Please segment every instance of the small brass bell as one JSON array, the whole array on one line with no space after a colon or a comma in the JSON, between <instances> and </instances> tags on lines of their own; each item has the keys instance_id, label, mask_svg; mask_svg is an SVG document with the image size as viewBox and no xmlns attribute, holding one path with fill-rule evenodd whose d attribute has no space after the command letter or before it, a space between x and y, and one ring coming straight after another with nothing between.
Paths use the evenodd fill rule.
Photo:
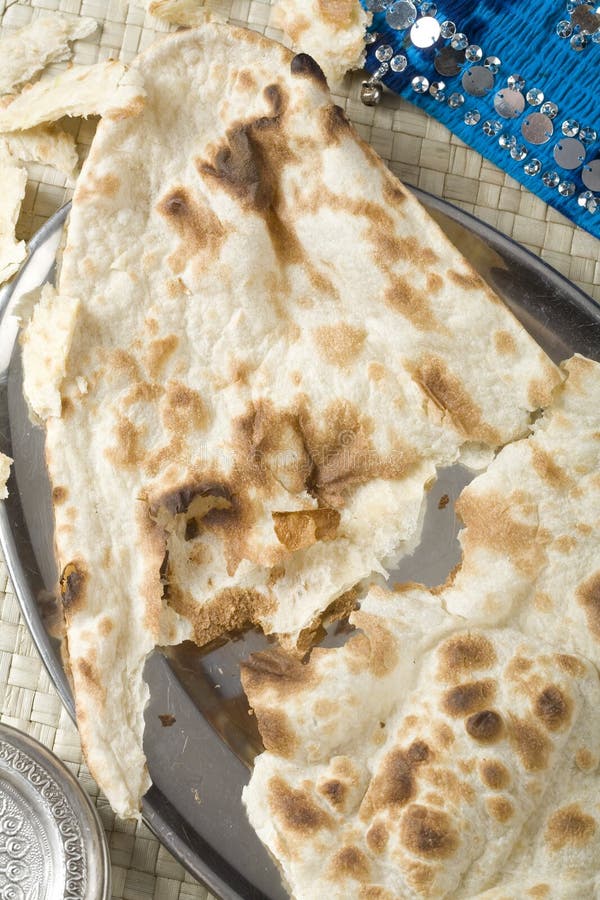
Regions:
<instances>
[{"instance_id":1,"label":"small brass bell","mask_svg":"<svg viewBox=\"0 0 600 900\"><path fill-rule=\"evenodd\" d=\"M382 85L378 82L366 81L361 84L360 99L363 104L370 107L376 106L380 102L382 95Z\"/></svg>"}]
</instances>

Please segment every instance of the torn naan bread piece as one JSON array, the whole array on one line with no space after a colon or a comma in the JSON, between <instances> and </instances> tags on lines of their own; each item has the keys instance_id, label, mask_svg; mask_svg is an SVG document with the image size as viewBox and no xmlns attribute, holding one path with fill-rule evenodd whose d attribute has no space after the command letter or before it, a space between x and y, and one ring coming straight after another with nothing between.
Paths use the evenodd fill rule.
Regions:
<instances>
[{"instance_id":1,"label":"torn naan bread piece","mask_svg":"<svg viewBox=\"0 0 600 900\"><path fill-rule=\"evenodd\" d=\"M80 116L99 115L120 118L135 114L143 104L144 92L142 80L138 73L117 61L109 61L88 65L73 66L58 74L46 76L24 90L0 108L0 133L30 129L43 123L54 122L64 116Z\"/></svg>"},{"instance_id":2,"label":"torn naan bread piece","mask_svg":"<svg viewBox=\"0 0 600 900\"><path fill-rule=\"evenodd\" d=\"M65 301L64 296L59 299L54 287L47 282L42 288L39 298L35 304L31 318L21 338L23 365L24 393L34 418L41 422L51 416L60 416L62 408L61 385L66 372L66 362L72 339L79 306L79 300Z\"/></svg>"},{"instance_id":3,"label":"torn naan bread piece","mask_svg":"<svg viewBox=\"0 0 600 900\"><path fill-rule=\"evenodd\" d=\"M0 39L0 56L2 63L0 70L0 95L11 93L31 79L51 63L69 59L71 55L70 42L88 36L96 30L97 24L94 19L87 17L69 17L58 13L34 18L28 25L13 31L6 31Z\"/></svg>"},{"instance_id":4,"label":"torn naan bread piece","mask_svg":"<svg viewBox=\"0 0 600 900\"><path fill-rule=\"evenodd\" d=\"M5 454L0 452L0 499L6 499L8 496L8 490L7 483L10 476L10 470L13 460Z\"/></svg>"},{"instance_id":5,"label":"torn naan bread piece","mask_svg":"<svg viewBox=\"0 0 600 900\"><path fill-rule=\"evenodd\" d=\"M196 27L216 18L215 14L205 6L204 0L151 0L148 5L148 12L155 17L176 26L185 27Z\"/></svg>"},{"instance_id":6,"label":"torn naan bread piece","mask_svg":"<svg viewBox=\"0 0 600 900\"><path fill-rule=\"evenodd\" d=\"M486 897L565 897L594 900L600 842L599 763L600 729L600 684L595 667L584 658L568 654L510 628L481 629L446 613L427 589L417 586L394 595L374 588L350 619L357 630L340 649L314 649L308 664L279 650L256 654L242 668L242 679L268 750L258 757L243 799L253 826L281 867L286 883L296 900L367 898L386 900L425 898L474 898L497 885ZM556 893L527 893L524 886L513 895L503 887L513 881L517 865L531 889L548 882Z\"/></svg>"},{"instance_id":7,"label":"torn naan bread piece","mask_svg":"<svg viewBox=\"0 0 600 900\"><path fill-rule=\"evenodd\" d=\"M372 20L372 13L365 11L359 0L277 0L272 10L270 23L273 27L281 29L290 39L295 50L307 53L319 64L332 88L340 84L346 72L363 67L365 56L365 34Z\"/></svg>"},{"instance_id":8,"label":"torn naan bread piece","mask_svg":"<svg viewBox=\"0 0 600 900\"><path fill-rule=\"evenodd\" d=\"M563 365L567 377L550 408L536 421L533 436L504 448L489 468L463 491L456 508L466 527L460 534L464 561L454 580L443 593L448 609L473 621L488 622L516 621L525 633L586 656L600 667L600 560L598 556L598 536L600 532L600 364L577 355Z\"/></svg>"},{"instance_id":9,"label":"torn naan bread piece","mask_svg":"<svg viewBox=\"0 0 600 900\"><path fill-rule=\"evenodd\" d=\"M10 132L2 136L14 158L22 162L35 162L50 166L65 174L68 178L72 178L78 165L78 156L74 137L56 126L40 125L29 130Z\"/></svg>"},{"instance_id":10,"label":"torn naan bread piece","mask_svg":"<svg viewBox=\"0 0 600 900\"><path fill-rule=\"evenodd\" d=\"M529 432L531 412L548 403L561 375L412 197L359 138L331 99L316 63L250 31L211 25L162 39L134 63L147 89L147 103L137 116L101 122L75 192L56 303L80 303L61 389L61 414L48 416L46 450L55 499L56 533L80 732L91 769L121 816L137 812L141 782L145 657L154 646L193 637L200 645L235 628L256 624L293 647L304 644L328 607L351 606L355 584L417 545L426 490L439 467L469 456L486 462L498 446Z\"/></svg>"},{"instance_id":11,"label":"torn naan bread piece","mask_svg":"<svg viewBox=\"0 0 600 900\"><path fill-rule=\"evenodd\" d=\"M20 164L10 152L5 141L0 138L0 193L2 200L0 207L0 285L13 276L18 269L26 254L26 246L24 241L16 241L15 230L27 182L27 173L25 167Z\"/></svg>"}]
</instances>

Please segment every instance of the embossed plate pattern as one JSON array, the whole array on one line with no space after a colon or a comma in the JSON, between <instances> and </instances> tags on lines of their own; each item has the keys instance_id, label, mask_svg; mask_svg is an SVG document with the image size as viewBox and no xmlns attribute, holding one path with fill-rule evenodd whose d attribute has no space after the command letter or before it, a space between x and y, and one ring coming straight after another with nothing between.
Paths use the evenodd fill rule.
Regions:
<instances>
[{"instance_id":1,"label":"embossed plate pattern","mask_svg":"<svg viewBox=\"0 0 600 900\"><path fill-rule=\"evenodd\" d=\"M26 735L0 723L0 897L4 900L107 900L110 896L110 869L103 829L87 796L68 770L48 750Z\"/></svg>"}]
</instances>

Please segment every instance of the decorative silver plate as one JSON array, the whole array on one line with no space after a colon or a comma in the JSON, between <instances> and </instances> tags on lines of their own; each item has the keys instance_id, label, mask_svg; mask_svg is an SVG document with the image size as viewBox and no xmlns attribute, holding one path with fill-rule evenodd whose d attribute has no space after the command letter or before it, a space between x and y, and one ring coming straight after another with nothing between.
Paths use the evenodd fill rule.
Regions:
<instances>
[{"instance_id":1,"label":"decorative silver plate","mask_svg":"<svg viewBox=\"0 0 600 900\"><path fill-rule=\"evenodd\" d=\"M144 820L176 857L217 895L228 900L281 900L287 896L275 865L247 822L240 795L261 744L239 682L239 661L266 644L265 639L254 631L204 655L190 644L150 656L145 672L152 698L145 712L145 749L153 785L143 803ZM16 323L9 312L18 295L53 277L54 260L68 210L64 209L51 218L30 244L30 258L17 279L0 293L0 449L15 459L9 485L9 499L0 506L0 540L25 620L68 712L74 717L73 699L62 666L58 643L49 636L43 612L57 581L53 550L53 515L43 453L44 433L30 424L22 394L21 365ZM421 192L414 191L443 229L553 359L562 360L577 352L600 360L600 308L586 295L523 248L460 210ZM429 497L422 544L392 575L391 581L422 581L429 585L440 584L459 558L458 526L452 505L470 474L458 466L442 472Z\"/></svg>"},{"instance_id":2,"label":"decorative silver plate","mask_svg":"<svg viewBox=\"0 0 600 900\"><path fill-rule=\"evenodd\" d=\"M110 896L110 866L104 832L92 805L81 787L64 765L43 746L26 735L0 723L0 897L4 900L107 900Z\"/></svg>"}]
</instances>

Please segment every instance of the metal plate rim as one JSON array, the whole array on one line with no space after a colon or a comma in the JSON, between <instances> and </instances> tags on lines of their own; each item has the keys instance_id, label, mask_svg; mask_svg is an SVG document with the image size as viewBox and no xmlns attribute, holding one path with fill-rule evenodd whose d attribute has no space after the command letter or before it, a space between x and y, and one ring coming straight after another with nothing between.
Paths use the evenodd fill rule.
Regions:
<instances>
[{"instance_id":1,"label":"metal plate rim","mask_svg":"<svg viewBox=\"0 0 600 900\"><path fill-rule=\"evenodd\" d=\"M572 303L585 311L590 317L598 319L600 315L600 306L582 290L530 251L496 229L467 212L422 190L411 187L411 191L428 210L440 213L495 248L505 248L528 269L537 274L543 274L548 283ZM74 703L66 675L57 661L48 635L41 620L35 600L28 592L5 504L0 502L0 542L23 616L47 671L69 715L75 721ZM234 888L228 880L226 871L220 874L183 840L162 814L151 789L143 802L142 813L145 823L161 842L185 868L213 893L225 900L249 900ZM6 313L16 286L30 263L36 250L64 223L70 207L68 203L50 218L29 242L29 255L20 272L10 284L0 290L0 331L4 326Z\"/></svg>"}]
</instances>

